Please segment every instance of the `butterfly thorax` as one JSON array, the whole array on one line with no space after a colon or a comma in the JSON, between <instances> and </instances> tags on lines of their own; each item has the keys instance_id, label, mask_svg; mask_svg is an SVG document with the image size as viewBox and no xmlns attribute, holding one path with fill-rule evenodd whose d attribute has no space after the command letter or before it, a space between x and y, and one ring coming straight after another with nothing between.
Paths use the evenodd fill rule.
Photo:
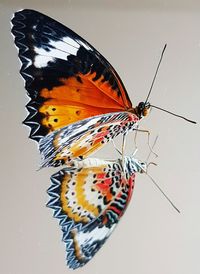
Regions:
<instances>
[{"instance_id":1,"label":"butterfly thorax","mask_svg":"<svg viewBox=\"0 0 200 274\"><path fill-rule=\"evenodd\" d=\"M150 106L151 106L149 102L140 102L136 107L129 110L131 112L132 112L137 115L138 118L140 119L148 115L150 110Z\"/></svg>"}]
</instances>

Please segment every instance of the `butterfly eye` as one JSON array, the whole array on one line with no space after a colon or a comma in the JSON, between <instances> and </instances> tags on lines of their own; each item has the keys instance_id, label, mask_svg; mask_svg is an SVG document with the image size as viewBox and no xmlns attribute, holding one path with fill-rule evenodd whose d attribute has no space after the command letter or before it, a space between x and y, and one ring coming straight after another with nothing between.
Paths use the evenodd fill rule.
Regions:
<instances>
[{"instance_id":1,"label":"butterfly eye","mask_svg":"<svg viewBox=\"0 0 200 274\"><path fill-rule=\"evenodd\" d=\"M142 112L143 111L145 107L145 103L144 102L140 102L138 106L138 109Z\"/></svg>"},{"instance_id":2,"label":"butterfly eye","mask_svg":"<svg viewBox=\"0 0 200 274\"><path fill-rule=\"evenodd\" d=\"M147 116L149 112L150 104L148 102L144 103L145 102L140 102L138 105L138 113L140 117L145 116Z\"/></svg>"},{"instance_id":3,"label":"butterfly eye","mask_svg":"<svg viewBox=\"0 0 200 274\"><path fill-rule=\"evenodd\" d=\"M151 105L149 104L151 103L145 103L144 108L142 113L144 117L148 115L150 110Z\"/></svg>"},{"instance_id":4,"label":"butterfly eye","mask_svg":"<svg viewBox=\"0 0 200 274\"><path fill-rule=\"evenodd\" d=\"M137 110L138 115L140 118L144 116L145 116L144 113L145 107L145 103L144 102L140 102L138 105Z\"/></svg>"},{"instance_id":5,"label":"butterfly eye","mask_svg":"<svg viewBox=\"0 0 200 274\"><path fill-rule=\"evenodd\" d=\"M148 102L145 103L145 108L148 109L151 107L150 103Z\"/></svg>"}]
</instances>

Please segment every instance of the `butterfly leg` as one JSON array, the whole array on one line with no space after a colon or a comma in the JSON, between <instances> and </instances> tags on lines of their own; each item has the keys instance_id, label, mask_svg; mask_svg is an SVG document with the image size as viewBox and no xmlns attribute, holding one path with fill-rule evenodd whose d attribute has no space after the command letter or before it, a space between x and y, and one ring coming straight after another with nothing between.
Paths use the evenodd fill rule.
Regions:
<instances>
[{"instance_id":1,"label":"butterfly leg","mask_svg":"<svg viewBox=\"0 0 200 274\"><path fill-rule=\"evenodd\" d=\"M125 151L126 139L126 134L123 134L122 145L122 161L123 171L124 169L124 163L125 165L124 160Z\"/></svg>"},{"instance_id":2,"label":"butterfly leg","mask_svg":"<svg viewBox=\"0 0 200 274\"><path fill-rule=\"evenodd\" d=\"M150 131L141 129L135 129L136 132L141 132L149 134L148 135L148 146L150 151L150 155L152 153L156 156L154 157L158 157L158 153L157 155L153 150L152 146L150 144ZM137 146L136 147L137 149Z\"/></svg>"},{"instance_id":3,"label":"butterfly leg","mask_svg":"<svg viewBox=\"0 0 200 274\"><path fill-rule=\"evenodd\" d=\"M135 149L132 155L133 157L135 153L135 151L137 151L138 150L137 145L137 140L136 142L137 136L137 132L138 134L137 129L133 132L135 132L134 139L134 143Z\"/></svg>"},{"instance_id":4,"label":"butterfly leg","mask_svg":"<svg viewBox=\"0 0 200 274\"><path fill-rule=\"evenodd\" d=\"M154 162L149 162L146 167L146 173L148 173L149 166L152 165L156 166L158 165Z\"/></svg>"},{"instance_id":5,"label":"butterfly leg","mask_svg":"<svg viewBox=\"0 0 200 274\"><path fill-rule=\"evenodd\" d=\"M158 166L157 165L155 162L149 162L147 165L146 171L148 174L148 169L150 165ZM152 150L153 150L156 144L158 137L158 135L157 135L152 146ZM150 151L147 157L145 162L147 163L152 153L151 151Z\"/></svg>"},{"instance_id":6,"label":"butterfly leg","mask_svg":"<svg viewBox=\"0 0 200 274\"><path fill-rule=\"evenodd\" d=\"M180 211L171 200L166 194L163 190L156 182L152 177L152 176L149 175L147 171L145 172L146 174L154 185L161 193L167 200L178 213L180 213ZM151 164L150 162L148 165L148 167L150 163ZM154 164L153 162L152 164Z\"/></svg>"},{"instance_id":7,"label":"butterfly leg","mask_svg":"<svg viewBox=\"0 0 200 274\"><path fill-rule=\"evenodd\" d=\"M115 143L113 139L111 141L116 151L121 155L122 155L122 152L117 148Z\"/></svg>"},{"instance_id":8,"label":"butterfly leg","mask_svg":"<svg viewBox=\"0 0 200 274\"><path fill-rule=\"evenodd\" d=\"M158 139L158 135L157 135L151 148L153 150L155 146ZM152 153L152 151L150 151L146 159L146 161L147 163Z\"/></svg>"}]
</instances>

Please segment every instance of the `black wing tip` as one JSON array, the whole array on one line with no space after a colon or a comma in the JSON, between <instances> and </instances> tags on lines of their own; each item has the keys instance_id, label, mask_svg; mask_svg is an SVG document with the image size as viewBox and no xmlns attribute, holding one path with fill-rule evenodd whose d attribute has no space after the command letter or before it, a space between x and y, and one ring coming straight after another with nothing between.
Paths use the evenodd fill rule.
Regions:
<instances>
[{"instance_id":1,"label":"black wing tip","mask_svg":"<svg viewBox=\"0 0 200 274\"><path fill-rule=\"evenodd\" d=\"M28 92L28 96L33 100L36 95L30 87L33 80L33 78L29 72L29 68L31 64L31 59L29 58L29 54L27 54L28 49L25 42L25 35L26 25L25 21L26 19L26 15L37 14L41 14L35 10L27 9L21 9L23 10L16 11L13 16L11 20L12 25L11 32L14 37L15 44L19 51L18 55L21 62L20 74L25 81L25 87ZM47 129L42 127L39 122L42 118L38 116L39 114L37 109L38 107L34 101L30 100L26 107L29 113L25 120L22 123L27 126L30 127L30 131L29 138L37 142L39 142L42 137L48 133Z\"/></svg>"},{"instance_id":2,"label":"black wing tip","mask_svg":"<svg viewBox=\"0 0 200 274\"><path fill-rule=\"evenodd\" d=\"M14 13L12 19L11 17L11 22L12 26L11 31L15 37L18 37L21 29L25 28L24 20L25 21L29 19L30 18L26 18L28 17L39 16L41 20L41 18L47 16L35 10L29 9L22 9L20 10L19 10ZM21 34L22 36L22 33Z\"/></svg>"},{"instance_id":3,"label":"black wing tip","mask_svg":"<svg viewBox=\"0 0 200 274\"><path fill-rule=\"evenodd\" d=\"M26 40L25 33L26 26L25 19L26 19L25 14L27 10L23 10L15 12L13 17L11 20L12 27L11 28L11 32L14 37L14 41L16 46L18 49L18 55L21 62L21 66L20 73L26 82L30 83L31 81L32 83L32 76L27 73L26 72L31 63L31 58L30 60L29 53L27 56L28 48L25 41L25 38Z\"/></svg>"},{"instance_id":4,"label":"black wing tip","mask_svg":"<svg viewBox=\"0 0 200 274\"><path fill-rule=\"evenodd\" d=\"M22 123L30 128L30 131L29 138L39 143L39 142L44 136L48 134L48 129L41 125L38 121L40 121L42 118L37 110L35 106L35 102L31 100L26 106L26 110L27 109L29 113L28 115Z\"/></svg>"},{"instance_id":5,"label":"black wing tip","mask_svg":"<svg viewBox=\"0 0 200 274\"><path fill-rule=\"evenodd\" d=\"M17 20L17 17L22 18L26 15L35 14L43 14L33 9L20 9L18 10L17 11L13 13L13 17L12 20L16 18Z\"/></svg>"},{"instance_id":6,"label":"black wing tip","mask_svg":"<svg viewBox=\"0 0 200 274\"><path fill-rule=\"evenodd\" d=\"M14 30L20 28L20 26L22 23L21 21L25 20L25 16L27 13L27 11L31 11L26 9L22 9L20 10L19 10L15 12L14 12L13 16L11 20L12 25L12 33L15 35L15 33L13 33L14 32L16 31Z\"/></svg>"}]
</instances>

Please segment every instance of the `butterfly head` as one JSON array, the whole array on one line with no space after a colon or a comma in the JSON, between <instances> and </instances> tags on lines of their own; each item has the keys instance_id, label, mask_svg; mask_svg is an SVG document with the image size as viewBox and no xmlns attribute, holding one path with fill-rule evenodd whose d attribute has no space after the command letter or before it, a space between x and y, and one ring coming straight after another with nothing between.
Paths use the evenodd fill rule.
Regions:
<instances>
[{"instance_id":1,"label":"butterfly head","mask_svg":"<svg viewBox=\"0 0 200 274\"><path fill-rule=\"evenodd\" d=\"M148 115L150 110L151 105L150 104L149 102L140 102L136 108L135 109L136 114L140 119Z\"/></svg>"}]
</instances>

